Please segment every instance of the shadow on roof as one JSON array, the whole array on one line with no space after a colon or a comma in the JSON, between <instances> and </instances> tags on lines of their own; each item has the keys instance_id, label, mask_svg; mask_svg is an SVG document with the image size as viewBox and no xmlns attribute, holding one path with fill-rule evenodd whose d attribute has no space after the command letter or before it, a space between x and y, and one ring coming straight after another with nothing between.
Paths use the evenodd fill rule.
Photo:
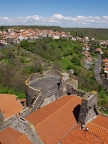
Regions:
<instances>
[{"instance_id":1,"label":"shadow on roof","mask_svg":"<svg viewBox=\"0 0 108 144\"><path fill-rule=\"evenodd\" d=\"M78 120L80 109L81 105L78 104L74 109L73 112L75 118L78 124Z\"/></svg>"}]
</instances>

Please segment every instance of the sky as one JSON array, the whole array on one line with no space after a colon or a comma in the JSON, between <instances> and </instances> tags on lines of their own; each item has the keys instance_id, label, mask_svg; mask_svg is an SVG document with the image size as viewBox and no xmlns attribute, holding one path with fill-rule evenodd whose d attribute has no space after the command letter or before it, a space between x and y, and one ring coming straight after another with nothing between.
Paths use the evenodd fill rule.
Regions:
<instances>
[{"instance_id":1,"label":"sky","mask_svg":"<svg viewBox=\"0 0 108 144\"><path fill-rule=\"evenodd\" d=\"M0 25L38 25L43 26L41 25L47 26L51 26L70 27L91 28L108 28L108 0L0 0Z\"/></svg>"}]
</instances>

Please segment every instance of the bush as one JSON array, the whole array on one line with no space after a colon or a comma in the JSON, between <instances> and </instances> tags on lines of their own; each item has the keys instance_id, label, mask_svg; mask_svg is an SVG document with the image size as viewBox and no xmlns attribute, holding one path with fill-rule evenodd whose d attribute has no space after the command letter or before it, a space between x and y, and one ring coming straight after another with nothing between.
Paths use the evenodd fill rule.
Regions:
<instances>
[{"instance_id":1,"label":"bush","mask_svg":"<svg viewBox=\"0 0 108 144\"><path fill-rule=\"evenodd\" d=\"M78 57L74 56L71 60L71 62L78 66L82 65L80 63L80 59Z\"/></svg>"},{"instance_id":2,"label":"bush","mask_svg":"<svg viewBox=\"0 0 108 144\"><path fill-rule=\"evenodd\" d=\"M21 57L20 60L20 62L24 64L25 62L25 58Z\"/></svg>"},{"instance_id":3,"label":"bush","mask_svg":"<svg viewBox=\"0 0 108 144\"><path fill-rule=\"evenodd\" d=\"M4 59L4 55L1 51L0 54L0 60Z\"/></svg>"}]
</instances>

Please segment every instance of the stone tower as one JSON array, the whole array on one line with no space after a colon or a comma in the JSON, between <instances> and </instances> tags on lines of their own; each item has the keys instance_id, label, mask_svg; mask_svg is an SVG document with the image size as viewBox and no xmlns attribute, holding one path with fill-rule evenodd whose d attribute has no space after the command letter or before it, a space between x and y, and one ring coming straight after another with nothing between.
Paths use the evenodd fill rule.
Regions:
<instances>
[{"instance_id":1,"label":"stone tower","mask_svg":"<svg viewBox=\"0 0 108 144\"><path fill-rule=\"evenodd\" d=\"M79 123L83 125L87 123L86 122L90 120L95 116L98 114L97 108L97 104L98 96L97 92L93 91L91 92L86 93L84 96L83 95L81 106L79 115L78 122Z\"/></svg>"},{"instance_id":2,"label":"stone tower","mask_svg":"<svg viewBox=\"0 0 108 144\"><path fill-rule=\"evenodd\" d=\"M63 88L62 76L63 78L66 76L63 77L62 73L58 72L60 71L53 70L51 71L46 71L42 73L44 74L39 77L38 75L37 77L37 73L35 73L30 75L28 80L25 81L25 85L26 101L26 105L29 107L38 108L42 105L48 104L49 103L55 100L59 97L62 96L63 92L63 90L64 86Z\"/></svg>"}]
</instances>

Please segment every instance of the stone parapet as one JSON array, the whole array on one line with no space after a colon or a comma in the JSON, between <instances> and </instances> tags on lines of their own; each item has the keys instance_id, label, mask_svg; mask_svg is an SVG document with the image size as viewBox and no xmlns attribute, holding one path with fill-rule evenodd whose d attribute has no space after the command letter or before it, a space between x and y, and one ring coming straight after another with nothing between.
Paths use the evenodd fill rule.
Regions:
<instances>
[{"instance_id":1,"label":"stone parapet","mask_svg":"<svg viewBox=\"0 0 108 144\"><path fill-rule=\"evenodd\" d=\"M29 81L31 81L35 79L37 79L41 77L40 73L34 73L29 76Z\"/></svg>"},{"instance_id":2,"label":"stone parapet","mask_svg":"<svg viewBox=\"0 0 108 144\"><path fill-rule=\"evenodd\" d=\"M83 95L85 95L87 93L78 89L74 88L72 84L66 84L66 90L67 94L71 95L74 94L78 96L83 97Z\"/></svg>"},{"instance_id":3,"label":"stone parapet","mask_svg":"<svg viewBox=\"0 0 108 144\"><path fill-rule=\"evenodd\" d=\"M43 77L48 76L59 76L62 80L62 73L56 70L50 70L48 71L44 71L43 73Z\"/></svg>"}]
</instances>

